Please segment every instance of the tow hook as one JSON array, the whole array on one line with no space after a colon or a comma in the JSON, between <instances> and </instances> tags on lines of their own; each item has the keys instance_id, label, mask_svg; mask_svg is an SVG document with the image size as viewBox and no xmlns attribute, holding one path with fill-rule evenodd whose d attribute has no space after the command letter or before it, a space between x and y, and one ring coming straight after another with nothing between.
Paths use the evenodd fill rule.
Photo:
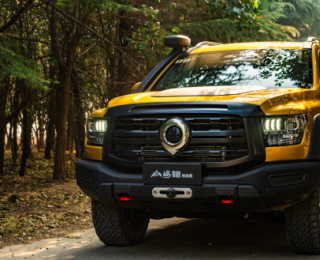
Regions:
<instances>
[{"instance_id":1,"label":"tow hook","mask_svg":"<svg viewBox=\"0 0 320 260\"><path fill-rule=\"evenodd\" d=\"M175 189L170 188L170 190L169 188L166 192L166 196L169 198L174 198L176 196L176 192Z\"/></svg>"}]
</instances>

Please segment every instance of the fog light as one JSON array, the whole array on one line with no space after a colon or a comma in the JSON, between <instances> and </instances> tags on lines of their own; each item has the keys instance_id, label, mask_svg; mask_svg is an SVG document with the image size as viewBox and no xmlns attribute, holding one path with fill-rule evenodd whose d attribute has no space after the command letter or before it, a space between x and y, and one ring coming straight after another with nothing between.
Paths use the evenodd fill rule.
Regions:
<instances>
[{"instance_id":1,"label":"fog light","mask_svg":"<svg viewBox=\"0 0 320 260\"><path fill-rule=\"evenodd\" d=\"M131 201L131 198L129 197L120 197L120 201Z\"/></svg>"},{"instance_id":2,"label":"fog light","mask_svg":"<svg viewBox=\"0 0 320 260\"><path fill-rule=\"evenodd\" d=\"M220 203L225 204L233 204L233 200L231 199L224 199L220 201L222 202Z\"/></svg>"}]
</instances>

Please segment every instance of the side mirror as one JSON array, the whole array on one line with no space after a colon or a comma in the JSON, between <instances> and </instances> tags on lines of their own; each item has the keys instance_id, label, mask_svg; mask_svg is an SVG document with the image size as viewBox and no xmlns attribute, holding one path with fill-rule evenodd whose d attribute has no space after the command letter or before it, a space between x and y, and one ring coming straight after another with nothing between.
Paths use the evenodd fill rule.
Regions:
<instances>
[{"instance_id":1,"label":"side mirror","mask_svg":"<svg viewBox=\"0 0 320 260\"><path fill-rule=\"evenodd\" d=\"M135 93L134 92L140 84L142 82L137 82L139 83L134 84L131 90L131 93Z\"/></svg>"}]
</instances>

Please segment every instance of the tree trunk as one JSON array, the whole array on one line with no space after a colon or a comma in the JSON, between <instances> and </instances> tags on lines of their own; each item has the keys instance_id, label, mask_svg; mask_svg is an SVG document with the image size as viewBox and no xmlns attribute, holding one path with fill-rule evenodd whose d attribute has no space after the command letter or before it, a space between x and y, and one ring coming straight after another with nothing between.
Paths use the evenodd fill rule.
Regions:
<instances>
[{"instance_id":1,"label":"tree trunk","mask_svg":"<svg viewBox=\"0 0 320 260\"><path fill-rule=\"evenodd\" d=\"M56 127L57 135L56 140L56 144L54 165L53 180L65 180L67 176L66 175L66 154L67 138L66 134L67 128L68 101L71 73L64 69L60 68L59 71L63 70L62 75L60 83L57 89L57 108Z\"/></svg>"},{"instance_id":2,"label":"tree trunk","mask_svg":"<svg viewBox=\"0 0 320 260\"><path fill-rule=\"evenodd\" d=\"M25 174L26 161L31 155L31 144L32 122L32 108L25 108L22 112L23 117L22 120L22 155L20 167L20 171L19 176L24 176ZM33 95L33 91L35 91L36 90L32 90L27 86L26 85L24 80L20 80L20 86L22 97L22 99L30 100Z\"/></svg>"},{"instance_id":3,"label":"tree trunk","mask_svg":"<svg viewBox=\"0 0 320 260\"><path fill-rule=\"evenodd\" d=\"M8 130L6 126L5 130L6 128L5 134L6 132L6 138L5 138L7 143L6 144L6 150L9 150L11 146L12 138L12 126L10 121L10 126Z\"/></svg>"},{"instance_id":4,"label":"tree trunk","mask_svg":"<svg viewBox=\"0 0 320 260\"><path fill-rule=\"evenodd\" d=\"M70 100L69 104L68 115L68 121L67 138L67 150L71 152L72 153L74 149L74 142L75 124L75 117L74 113L73 100Z\"/></svg>"},{"instance_id":5,"label":"tree trunk","mask_svg":"<svg viewBox=\"0 0 320 260\"><path fill-rule=\"evenodd\" d=\"M85 115L84 110L82 104L82 100L80 92L80 87L77 81L78 80L73 80L74 92L75 109L76 117L75 134L76 152L76 156L77 158L81 158L84 151L85 130Z\"/></svg>"},{"instance_id":6,"label":"tree trunk","mask_svg":"<svg viewBox=\"0 0 320 260\"><path fill-rule=\"evenodd\" d=\"M120 17L124 17L125 18L120 18L119 27L119 47L120 47L125 51L128 46L129 42L125 40L126 37L130 37L132 33L132 25L128 23L128 18L124 16L128 13L125 11L121 11L120 13ZM125 56L122 52L119 52L118 59L118 82L127 82L131 77L129 73L132 69L133 68L128 67L128 63L126 62L125 61L126 57ZM132 84L124 84L117 87L117 96L130 93L130 88Z\"/></svg>"},{"instance_id":7,"label":"tree trunk","mask_svg":"<svg viewBox=\"0 0 320 260\"><path fill-rule=\"evenodd\" d=\"M43 124L42 111L40 107L38 110L37 116L38 118L38 139L37 141L38 151L41 151L43 149L44 143L44 133ZM41 103L40 106L42 105Z\"/></svg>"},{"instance_id":8,"label":"tree trunk","mask_svg":"<svg viewBox=\"0 0 320 260\"><path fill-rule=\"evenodd\" d=\"M22 134L23 132L22 143L22 155L20 167L20 171L19 176L24 176L25 174L25 172L26 162L29 157L31 153L30 145L31 141L31 127L32 123L30 119L31 119L30 115L28 115L28 112L26 108L22 113L23 113L23 117L22 124L23 129Z\"/></svg>"},{"instance_id":9,"label":"tree trunk","mask_svg":"<svg viewBox=\"0 0 320 260\"><path fill-rule=\"evenodd\" d=\"M44 158L46 159L50 159L51 157L51 151L53 150L55 138L55 126L54 128L55 123L56 113L55 114L56 108L56 103L55 82L54 84L55 76L55 70L51 61L49 71L51 83L51 90L49 98L49 103L47 106L47 111L48 119L46 127L46 143L45 154Z\"/></svg>"},{"instance_id":10,"label":"tree trunk","mask_svg":"<svg viewBox=\"0 0 320 260\"><path fill-rule=\"evenodd\" d=\"M4 175L4 162L5 142L5 134L8 121L7 120L5 111L6 109L6 105L7 97L9 89L10 80L8 77L4 77L0 85L0 175Z\"/></svg>"},{"instance_id":11,"label":"tree trunk","mask_svg":"<svg viewBox=\"0 0 320 260\"><path fill-rule=\"evenodd\" d=\"M68 45L68 51L65 51L66 55L66 60L61 54L59 46L59 37L57 27L57 18L56 9L52 8L50 24L50 29L53 52L56 58L59 68L59 79L60 83L57 87L57 106L56 129L57 133L53 177L54 180L65 180L67 176L66 169L66 154L67 138L66 134L67 128L68 102L69 92L70 88L71 74L74 64L74 59L80 40L83 35L82 33L84 29L83 27L75 27L73 34ZM80 12L84 15L81 20L84 25L88 24L89 17L89 13ZM92 5L87 10L92 10ZM56 0L52 2L56 6Z\"/></svg>"},{"instance_id":12,"label":"tree trunk","mask_svg":"<svg viewBox=\"0 0 320 260\"><path fill-rule=\"evenodd\" d=\"M40 152L41 148L40 147L40 143L39 130L37 127L33 132L35 136L36 144L38 152ZM34 144L34 136L32 139L32 143Z\"/></svg>"},{"instance_id":13,"label":"tree trunk","mask_svg":"<svg viewBox=\"0 0 320 260\"><path fill-rule=\"evenodd\" d=\"M4 175L4 155L5 149L4 151L5 143L5 128L1 128L0 131L0 176L3 175Z\"/></svg>"},{"instance_id":14,"label":"tree trunk","mask_svg":"<svg viewBox=\"0 0 320 260\"><path fill-rule=\"evenodd\" d=\"M55 128L54 126L56 114L55 112L56 108L55 104L56 102L56 98L55 93L53 90L50 95L50 99L48 109L48 119L46 129L46 143L45 154L44 158L46 159L50 159L51 157L51 152L53 149L55 138Z\"/></svg>"},{"instance_id":15,"label":"tree trunk","mask_svg":"<svg viewBox=\"0 0 320 260\"><path fill-rule=\"evenodd\" d=\"M13 130L11 146L11 151L13 163L15 163L17 158L18 145L17 138L17 121L15 117L12 121L12 126Z\"/></svg>"},{"instance_id":16,"label":"tree trunk","mask_svg":"<svg viewBox=\"0 0 320 260\"><path fill-rule=\"evenodd\" d=\"M13 162L15 164L17 157L18 148L17 131L18 120L18 116L14 116L12 122L13 132L11 150ZM19 102L19 90L16 90L14 95L13 102L13 106L12 110L13 110L18 106ZM16 85L18 83L19 85L18 81L16 81Z\"/></svg>"}]
</instances>

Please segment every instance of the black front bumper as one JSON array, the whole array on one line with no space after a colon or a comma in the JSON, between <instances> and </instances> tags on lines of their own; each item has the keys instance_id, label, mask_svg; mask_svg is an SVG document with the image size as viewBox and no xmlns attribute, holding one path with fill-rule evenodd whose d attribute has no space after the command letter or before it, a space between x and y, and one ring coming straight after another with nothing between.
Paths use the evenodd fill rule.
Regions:
<instances>
[{"instance_id":1,"label":"black front bumper","mask_svg":"<svg viewBox=\"0 0 320 260\"><path fill-rule=\"evenodd\" d=\"M320 161L314 161L284 162L282 163L269 163L243 173L234 175L208 175L203 177L202 185L198 186L178 185L171 185L174 187L184 187L192 189L193 195L191 199L161 199L152 197L152 189L155 187L164 187L164 185L144 185L142 174L137 174L120 172L100 162L85 160L78 162L76 168L78 185L86 194L96 200L100 201L110 207L131 208L163 210L206 211L218 210L221 211L236 211L253 212L279 210L305 199L315 188L319 184L320 168ZM222 204L221 201L226 195L233 200L233 204ZM131 201L120 201L120 196L130 196Z\"/></svg>"}]
</instances>

